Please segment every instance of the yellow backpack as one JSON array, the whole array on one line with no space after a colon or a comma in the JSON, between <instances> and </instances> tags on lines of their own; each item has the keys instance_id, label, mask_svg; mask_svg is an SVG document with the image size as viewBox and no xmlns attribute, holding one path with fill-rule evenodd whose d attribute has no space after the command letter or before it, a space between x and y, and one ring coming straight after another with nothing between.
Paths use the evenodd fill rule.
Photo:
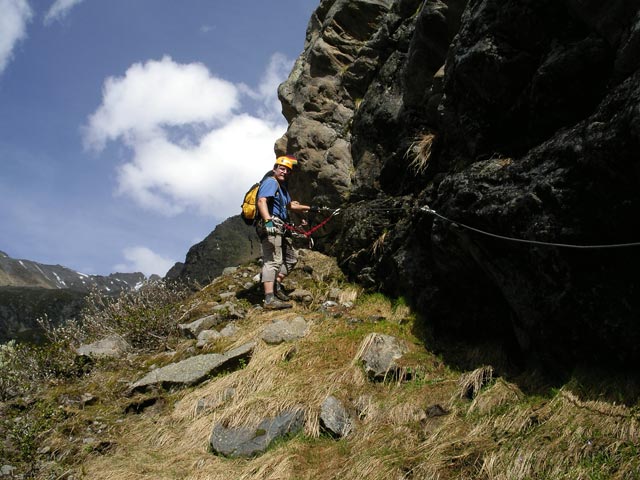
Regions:
<instances>
[{"instance_id":1,"label":"yellow backpack","mask_svg":"<svg viewBox=\"0 0 640 480\"><path fill-rule=\"evenodd\" d=\"M257 194L262 181L271 176L273 176L273 171L268 171L263 177L261 181L254 184L246 193L241 207L241 217L247 225L254 225L258 216L257 213Z\"/></svg>"}]
</instances>

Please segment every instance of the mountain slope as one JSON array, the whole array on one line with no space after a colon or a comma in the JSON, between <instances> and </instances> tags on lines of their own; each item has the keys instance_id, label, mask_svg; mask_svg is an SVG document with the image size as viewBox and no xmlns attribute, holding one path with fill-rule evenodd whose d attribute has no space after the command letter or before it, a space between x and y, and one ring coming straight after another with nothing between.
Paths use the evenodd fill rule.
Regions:
<instances>
[{"instance_id":1,"label":"mountain slope","mask_svg":"<svg viewBox=\"0 0 640 480\"><path fill-rule=\"evenodd\" d=\"M85 357L80 370L72 352L62 348L43 365L59 368L57 374L0 404L0 451L16 475L28 473L32 478L83 477L97 479L153 478L158 479L343 479L435 478L452 479L601 478L620 479L640 476L640 460L637 455L638 385L623 378L597 378L592 370L566 384L545 384L540 376L496 376L496 366L505 371L500 352L480 368L454 368L430 348L429 336L410 307L377 294L366 294L360 286L347 283L332 258L304 250L299 267L287 281L297 299L291 311L268 312L252 304L260 298L260 284L247 285L260 267L250 263L227 273L175 305L151 305L136 301L128 304L129 319L102 316L99 325L108 333L114 326L147 324L147 336L135 347L96 362ZM261 421L292 410L303 411L302 430L286 435L249 458L213 454L212 433L225 427L230 441L248 431L254 444L267 433ZM162 372L190 360L219 355L252 344L250 357L186 384L159 381L143 391L131 390L142 378L163 378ZM391 337L404 347L400 353L372 360L368 353ZM196 323L210 317L218 317L205 342L191 337ZM458 364L475 365L479 350L462 350ZM167 312L161 326L145 319L159 311ZM129 341L138 334L120 328L121 338ZM342 418L350 427L336 430L334 420ZM38 370L38 361L31 360L30 379ZM154 327L163 328L169 335L160 336ZM371 373L375 368L383 370L378 379ZM291 328L295 324L305 324L303 331Z\"/></svg>"},{"instance_id":2,"label":"mountain slope","mask_svg":"<svg viewBox=\"0 0 640 480\"><path fill-rule=\"evenodd\" d=\"M52 324L60 324L65 320L73 318L81 311L84 298L89 292L94 291L107 295L115 295L140 288L147 280L143 273L117 273L106 276L82 274L60 265L48 265L28 260L11 258L5 252L0 252L0 343L13 339L18 339L31 341L39 339L42 332L37 320L46 316Z\"/></svg>"},{"instance_id":3,"label":"mountain slope","mask_svg":"<svg viewBox=\"0 0 640 480\"><path fill-rule=\"evenodd\" d=\"M60 265L48 265L28 260L11 258L6 253L0 256L0 287L10 286L15 287L36 287L48 289L68 289L87 292L93 289L97 289L108 294L139 288L146 279L143 273L116 273L108 276L94 275L87 275L70 269Z\"/></svg>"}]
</instances>

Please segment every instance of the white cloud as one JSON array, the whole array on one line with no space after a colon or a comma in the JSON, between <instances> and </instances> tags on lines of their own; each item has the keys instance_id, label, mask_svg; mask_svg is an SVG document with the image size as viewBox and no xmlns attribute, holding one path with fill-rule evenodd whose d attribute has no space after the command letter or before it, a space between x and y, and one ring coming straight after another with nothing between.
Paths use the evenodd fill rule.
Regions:
<instances>
[{"instance_id":1,"label":"white cloud","mask_svg":"<svg viewBox=\"0 0 640 480\"><path fill-rule=\"evenodd\" d=\"M273 55L257 89L253 90L242 85L242 90L252 98L261 102L262 107L259 111L260 116L273 119L281 116L281 105L277 95L277 89L280 83L285 80L291 70L294 62L282 54L277 53Z\"/></svg>"},{"instance_id":2,"label":"white cloud","mask_svg":"<svg viewBox=\"0 0 640 480\"><path fill-rule=\"evenodd\" d=\"M123 77L111 77L106 80L103 89L103 101L101 106L90 118L86 140L91 148L101 149L107 140L115 140L121 137L129 144L135 144L158 135L160 128L198 123L211 124L222 122L230 117L234 109L238 107L238 90L233 84L210 75L205 65L195 63L186 65L176 63L168 56L159 61L149 61L144 64L137 63L131 66Z\"/></svg>"},{"instance_id":3,"label":"white cloud","mask_svg":"<svg viewBox=\"0 0 640 480\"><path fill-rule=\"evenodd\" d=\"M277 85L287 74L282 67L287 61L281 55L273 59L260 87L253 91L242 85L235 85L215 77L201 64L180 65L167 57L130 67L124 77L110 78L105 82L102 106L90 117L85 136L86 144L100 150L108 140L121 140L131 149L132 157L118 168L118 193L130 197L140 206L172 216L190 208L222 219L238 213L242 195L253 182L272 166L274 158L273 144L287 130L283 118L276 119L279 112L274 112ZM259 102L261 106L257 115L240 112L242 94Z\"/></svg>"},{"instance_id":4,"label":"white cloud","mask_svg":"<svg viewBox=\"0 0 640 480\"><path fill-rule=\"evenodd\" d=\"M49 9L45 15L44 20L44 24L49 24L54 21L64 18L73 7L79 4L85 0L56 0Z\"/></svg>"},{"instance_id":5,"label":"white cloud","mask_svg":"<svg viewBox=\"0 0 640 480\"><path fill-rule=\"evenodd\" d=\"M153 274L164 276L169 269L173 266L175 262L156 253L144 246L128 247L123 250L123 256L127 262L113 266L116 272L142 272L148 277Z\"/></svg>"},{"instance_id":6,"label":"white cloud","mask_svg":"<svg viewBox=\"0 0 640 480\"><path fill-rule=\"evenodd\" d=\"M4 70L12 57L13 51L17 43L26 37L26 25L32 19L33 14L27 0L0 0L0 75Z\"/></svg>"},{"instance_id":7,"label":"white cloud","mask_svg":"<svg viewBox=\"0 0 640 480\"><path fill-rule=\"evenodd\" d=\"M249 115L238 115L224 125L207 133L195 147L182 147L160 135L134 145L134 158L118 170L119 192L130 196L140 205L170 215L179 213L190 207L197 208L202 213L209 213L221 219L239 213L240 197L256 178L272 166L274 158L273 149L274 142L285 130Z\"/></svg>"}]
</instances>

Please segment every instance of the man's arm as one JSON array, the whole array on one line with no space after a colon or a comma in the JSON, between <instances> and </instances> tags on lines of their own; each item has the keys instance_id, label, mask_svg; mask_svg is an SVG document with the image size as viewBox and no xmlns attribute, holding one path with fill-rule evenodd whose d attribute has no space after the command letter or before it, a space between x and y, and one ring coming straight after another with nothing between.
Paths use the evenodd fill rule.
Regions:
<instances>
[{"instance_id":1,"label":"man's arm","mask_svg":"<svg viewBox=\"0 0 640 480\"><path fill-rule=\"evenodd\" d=\"M257 207L261 217L265 222L271 219L271 216L269 212L268 205L268 198L266 197L262 197L257 199Z\"/></svg>"},{"instance_id":2,"label":"man's arm","mask_svg":"<svg viewBox=\"0 0 640 480\"><path fill-rule=\"evenodd\" d=\"M292 212L299 213L305 213L309 211L311 207L310 206L301 204L297 201L292 201L289 206L289 208Z\"/></svg>"}]
</instances>

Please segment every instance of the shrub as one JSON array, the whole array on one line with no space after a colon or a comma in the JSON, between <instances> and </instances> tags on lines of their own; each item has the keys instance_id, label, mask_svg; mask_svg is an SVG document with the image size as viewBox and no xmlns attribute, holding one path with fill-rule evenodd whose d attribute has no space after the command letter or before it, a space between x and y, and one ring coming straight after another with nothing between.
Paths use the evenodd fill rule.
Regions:
<instances>
[{"instance_id":1,"label":"shrub","mask_svg":"<svg viewBox=\"0 0 640 480\"><path fill-rule=\"evenodd\" d=\"M38 389L41 383L47 379L76 377L84 372L85 366L68 344L57 342L40 345L11 342L0 346L0 401L5 401L12 398L25 395Z\"/></svg>"},{"instance_id":2,"label":"shrub","mask_svg":"<svg viewBox=\"0 0 640 480\"><path fill-rule=\"evenodd\" d=\"M184 299L190 294L186 286L180 284L161 282L154 282L136 291L125 292L116 297L107 297L94 291L87 298L86 305L81 313L79 322L69 322L61 327L53 328L44 327L48 337L53 342L72 343L79 344L96 340L111 334L118 334L135 348L143 350L152 350L164 345L169 337L176 329L175 319Z\"/></svg>"},{"instance_id":3,"label":"shrub","mask_svg":"<svg viewBox=\"0 0 640 480\"><path fill-rule=\"evenodd\" d=\"M116 297L106 297L96 292L90 294L78 321L72 320L55 327L46 316L38 320L45 333L46 341L43 345L24 344L13 341L0 346L0 401L33 392L43 380L55 378L67 378L83 374L86 367L76 354L75 349L78 345L99 339L111 334L119 334L133 347L142 350L152 350L164 346L176 327L175 319L184 299L189 293L186 287L162 282L155 282L136 291L124 293Z\"/></svg>"}]
</instances>

